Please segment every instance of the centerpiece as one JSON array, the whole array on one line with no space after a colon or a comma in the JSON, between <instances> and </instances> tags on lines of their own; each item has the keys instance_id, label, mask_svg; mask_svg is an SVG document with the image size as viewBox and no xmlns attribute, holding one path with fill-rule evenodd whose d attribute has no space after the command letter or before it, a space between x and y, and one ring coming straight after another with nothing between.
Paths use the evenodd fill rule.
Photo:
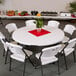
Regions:
<instances>
[{"instance_id":1,"label":"centerpiece","mask_svg":"<svg viewBox=\"0 0 76 76\"><path fill-rule=\"evenodd\" d=\"M43 20L40 16L42 15L39 13L37 15L38 19L37 17L37 22L36 26L37 28L37 32L41 32L41 30L43 26Z\"/></svg>"}]
</instances>

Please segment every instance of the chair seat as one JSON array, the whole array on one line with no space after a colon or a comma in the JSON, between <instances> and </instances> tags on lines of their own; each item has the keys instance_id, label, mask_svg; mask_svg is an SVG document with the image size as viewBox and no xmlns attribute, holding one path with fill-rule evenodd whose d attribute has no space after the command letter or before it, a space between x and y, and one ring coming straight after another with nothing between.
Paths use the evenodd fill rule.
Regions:
<instances>
[{"instance_id":1,"label":"chair seat","mask_svg":"<svg viewBox=\"0 0 76 76\"><path fill-rule=\"evenodd\" d=\"M15 41L11 41L12 44L17 44L17 42Z\"/></svg>"},{"instance_id":2,"label":"chair seat","mask_svg":"<svg viewBox=\"0 0 76 76\"><path fill-rule=\"evenodd\" d=\"M12 53L23 55L24 55L24 51L23 53L22 49L16 48L12 48L8 47L10 48ZM32 55L32 52L28 50L24 49L24 50L27 54L28 56ZM16 45L16 44L15 43L15 45Z\"/></svg>"},{"instance_id":3,"label":"chair seat","mask_svg":"<svg viewBox=\"0 0 76 76\"><path fill-rule=\"evenodd\" d=\"M65 36L63 40L62 39L62 43L68 42L69 38L70 37Z\"/></svg>"},{"instance_id":4,"label":"chair seat","mask_svg":"<svg viewBox=\"0 0 76 76\"><path fill-rule=\"evenodd\" d=\"M41 59L42 65L45 65L51 63L58 61L58 58L54 56L47 57L43 57L42 55ZM36 57L39 59L40 53L39 53L35 55L37 56Z\"/></svg>"},{"instance_id":5,"label":"chair seat","mask_svg":"<svg viewBox=\"0 0 76 76\"><path fill-rule=\"evenodd\" d=\"M31 56L33 53L30 51L25 49L24 51L26 52L28 56Z\"/></svg>"},{"instance_id":6,"label":"chair seat","mask_svg":"<svg viewBox=\"0 0 76 76\"><path fill-rule=\"evenodd\" d=\"M74 50L74 48L66 48L64 49L65 55L66 56L67 56L73 52Z\"/></svg>"},{"instance_id":7,"label":"chair seat","mask_svg":"<svg viewBox=\"0 0 76 76\"><path fill-rule=\"evenodd\" d=\"M10 56L13 60L14 59L20 61L20 62L24 62L25 56L25 55L13 54Z\"/></svg>"},{"instance_id":8,"label":"chair seat","mask_svg":"<svg viewBox=\"0 0 76 76\"><path fill-rule=\"evenodd\" d=\"M24 62L25 56L25 54L21 52L19 55L19 53L17 54L12 54L10 57L13 59L17 60L21 62ZM28 56L32 55L32 52L27 50L24 51L26 52ZM26 58L27 58L27 57L26 56Z\"/></svg>"}]
</instances>

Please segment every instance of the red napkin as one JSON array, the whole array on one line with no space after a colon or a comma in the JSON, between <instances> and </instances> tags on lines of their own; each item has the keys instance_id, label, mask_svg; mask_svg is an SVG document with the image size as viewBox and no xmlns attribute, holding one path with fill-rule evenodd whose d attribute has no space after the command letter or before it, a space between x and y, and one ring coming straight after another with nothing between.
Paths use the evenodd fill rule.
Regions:
<instances>
[{"instance_id":1,"label":"red napkin","mask_svg":"<svg viewBox=\"0 0 76 76\"><path fill-rule=\"evenodd\" d=\"M41 29L40 33L39 31L38 33L36 28L35 30L29 31L28 32L38 37L39 36L46 35L44 34L52 33L46 30L42 29Z\"/></svg>"}]
</instances>

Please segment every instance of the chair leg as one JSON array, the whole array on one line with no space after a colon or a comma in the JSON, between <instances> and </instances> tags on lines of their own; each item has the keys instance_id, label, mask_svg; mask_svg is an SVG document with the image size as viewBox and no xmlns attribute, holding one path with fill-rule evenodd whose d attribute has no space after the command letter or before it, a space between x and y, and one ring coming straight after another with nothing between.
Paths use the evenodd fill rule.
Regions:
<instances>
[{"instance_id":1,"label":"chair leg","mask_svg":"<svg viewBox=\"0 0 76 76\"><path fill-rule=\"evenodd\" d=\"M41 63L41 75L43 76L43 68Z\"/></svg>"},{"instance_id":2,"label":"chair leg","mask_svg":"<svg viewBox=\"0 0 76 76\"><path fill-rule=\"evenodd\" d=\"M27 59L26 61L25 59L24 64L23 76L25 76L25 75L26 63Z\"/></svg>"},{"instance_id":3,"label":"chair leg","mask_svg":"<svg viewBox=\"0 0 76 76\"><path fill-rule=\"evenodd\" d=\"M64 53L64 58L66 70L68 70L66 58L66 57Z\"/></svg>"},{"instance_id":4,"label":"chair leg","mask_svg":"<svg viewBox=\"0 0 76 76\"><path fill-rule=\"evenodd\" d=\"M58 66L58 75L60 75L60 70L59 59L59 52L58 55L58 62L57 60Z\"/></svg>"},{"instance_id":5,"label":"chair leg","mask_svg":"<svg viewBox=\"0 0 76 76\"><path fill-rule=\"evenodd\" d=\"M5 56L5 48L3 51L3 56Z\"/></svg>"},{"instance_id":6,"label":"chair leg","mask_svg":"<svg viewBox=\"0 0 76 76\"><path fill-rule=\"evenodd\" d=\"M10 72L11 70L12 60L11 56L10 58L9 69Z\"/></svg>"},{"instance_id":7,"label":"chair leg","mask_svg":"<svg viewBox=\"0 0 76 76\"><path fill-rule=\"evenodd\" d=\"M60 76L60 71L59 60L59 52L58 55L58 62L57 60L58 66L58 73Z\"/></svg>"},{"instance_id":8,"label":"chair leg","mask_svg":"<svg viewBox=\"0 0 76 76\"><path fill-rule=\"evenodd\" d=\"M58 65L58 75L60 75L60 69L59 64L59 60L57 61Z\"/></svg>"},{"instance_id":9,"label":"chair leg","mask_svg":"<svg viewBox=\"0 0 76 76\"><path fill-rule=\"evenodd\" d=\"M75 55L75 51L73 51L74 62L76 62Z\"/></svg>"},{"instance_id":10,"label":"chair leg","mask_svg":"<svg viewBox=\"0 0 76 76\"><path fill-rule=\"evenodd\" d=\"M5 56L5 65L7 63L8 51L8 49Z\"/></svg>"}]
</instances>

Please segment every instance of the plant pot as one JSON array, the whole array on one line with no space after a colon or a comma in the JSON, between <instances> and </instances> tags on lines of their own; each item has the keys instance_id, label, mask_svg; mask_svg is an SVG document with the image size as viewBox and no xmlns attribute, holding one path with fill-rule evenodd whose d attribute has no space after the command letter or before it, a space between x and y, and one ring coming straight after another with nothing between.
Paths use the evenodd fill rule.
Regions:
<instances>
[{"instance_id":1,"label":"plant pot","mask_svg":"<svg viewBox=\"0 0 76 76\"><path fill-rule=\"evenodd\" d=\"M42 28L37 28L37 32L40 33Z\"/></svg>"}]
</instances>

